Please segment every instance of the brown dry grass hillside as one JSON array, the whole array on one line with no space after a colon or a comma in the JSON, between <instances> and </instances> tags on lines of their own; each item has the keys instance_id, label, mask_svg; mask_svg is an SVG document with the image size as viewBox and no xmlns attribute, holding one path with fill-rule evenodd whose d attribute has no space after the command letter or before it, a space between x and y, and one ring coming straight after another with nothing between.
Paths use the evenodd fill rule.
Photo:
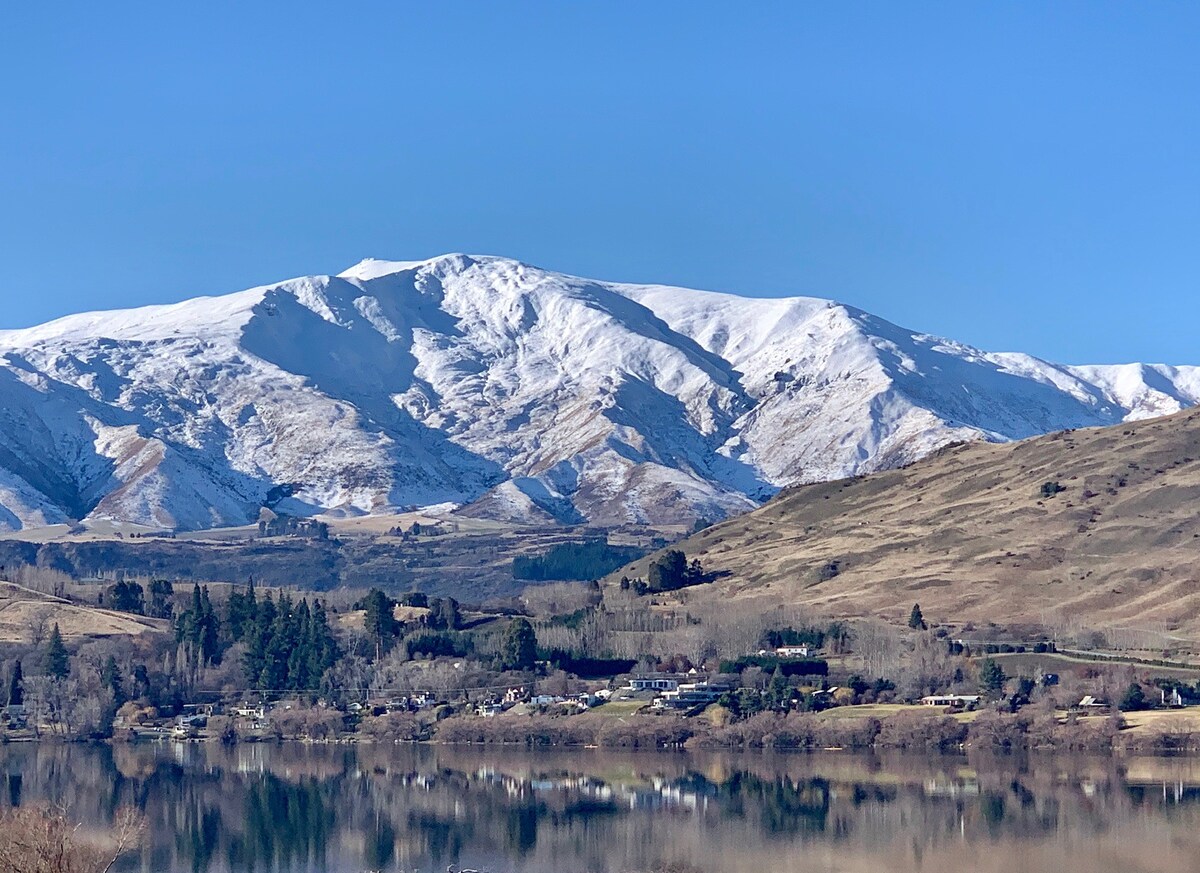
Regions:
<instances>
[{"instance_id":1,"label":"brown dry grass hillside","mask_svg":"<svg viewBox=\"0 0 1200 873\"><path fill-rule=\"evenodd\" d=\"M1036 623L1079 627L1144 629L1200 641L1200 409L1173 416L1108 428L1061 432L1016 443L955 445L911 467L861 478L789 489L756 511L709 528L678 546L720 577L714 582L655 599L713 606L721 598L757 602L765 609L783 603L811 606L823 616L878 615L902 622L917 601L928 619L946 622ZM1046 482L1058 482L1064 490L1047 499L1040 491ZM643 577L648 558L622 572Z\"/></svg>"},{"instance_id":2,"label":"brown dry grass hillside","mask_svg":"<svg viewBox=\"0 0 1200 873\"><path fill-rule=\"evenodd\" d=\"M119 636L137 636L144 633L169 630L170 622L75 603L7 582L0 582L0 642L35 643L45 638L50 628L57 623L63 636L68 639L96 638Z\"/></svg>"}]
</instances>

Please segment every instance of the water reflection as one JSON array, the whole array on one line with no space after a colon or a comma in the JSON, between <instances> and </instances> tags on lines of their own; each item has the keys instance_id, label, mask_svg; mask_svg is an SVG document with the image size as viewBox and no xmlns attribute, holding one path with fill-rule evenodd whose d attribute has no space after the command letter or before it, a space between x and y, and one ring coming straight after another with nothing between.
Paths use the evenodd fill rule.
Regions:
<instances>
[{"instance_id":1,"label":"water reflection","mask_svg":"<svg viewBox=\"0 0 1200 873\"><path fill-rule=\"evenodd\" d=\"M451 863L495 871L714 871L795 869L852 873L888 866L892 871L1039 871L1084 865L1102 873L1194 870L1200 841L1200 762L1187 759L1098 760L1070 758L1011 759L915 758L842 755L806 756L619 754L599 751L533 752L476 748L245 745L231 748L191 744L101 747L16 745L0 748L0 804L11 805L42 798L66 805L93 827L102 829L120 804L135 803L151 821L151 843L122 870L222 873L394 870L443 871Z\"/></svg>"}]
</instances>

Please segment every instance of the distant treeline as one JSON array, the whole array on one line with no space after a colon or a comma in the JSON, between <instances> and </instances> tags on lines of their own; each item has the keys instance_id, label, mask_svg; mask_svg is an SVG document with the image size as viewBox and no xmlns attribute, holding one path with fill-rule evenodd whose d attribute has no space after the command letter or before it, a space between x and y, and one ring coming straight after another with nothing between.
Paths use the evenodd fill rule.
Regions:
<instances>
[{"instance_id":1,"label":"distant treeline","mask_svg":"<svg viewBox=\"0 0 1200 873\"><path fill-rule=\"evenodd\" d=\"M542 650L538 651L539 658L550 662L554 667L571 673L583 679L611 678L634 671L638 662L634 659L602 658L581 656L560 650Z\"/></svg>"},{"instance_id":2,"label":"distant treeline","mask_svg":"<svg viewBox=\"0 0 1200 873\"><path fill-rule=\"evenodd\" d=\"M720 661L719 669L720 673L740 673L749 667L757 667L767 671L778 670L784 676L828 676L828 664L825 660L804 658L798 659L783 658L773 655L749 655L733 660Z\"/></svg>"},{"instance_id":3,"label":"distant treeline","mask_svg":"<svg viewBox=\"0 0 1200 873\"><path fill-rule=\"evenodd\" d=\"M566 543L553 546L542 555L515 557L513 561L513 575L515 579L531 581L590 581L597 580L643 555L643 550L632 546L613 546L602 540L593 540L581 543Z\"/></svg>"}]
</instances>

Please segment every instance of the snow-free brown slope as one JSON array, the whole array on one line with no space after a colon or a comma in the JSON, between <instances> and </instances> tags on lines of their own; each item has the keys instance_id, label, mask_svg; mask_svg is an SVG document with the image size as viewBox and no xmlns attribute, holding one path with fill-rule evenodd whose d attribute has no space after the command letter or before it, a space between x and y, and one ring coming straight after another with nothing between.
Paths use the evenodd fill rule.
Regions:
<instances>
[{"instance_id":1,"label":"snow-free brown slope","mask_svg":"<svg viewBox=\"0 0 1200 873\"><path fill-rule=\"evenodd\" d=\"M810 605L822 615L852 616L879 615L901 622L918 601L926 616L939 621L1011 624L1020 622L1153 630L1200 641L1200 411L1190 410L1169 417L1111 427L1061 432L1010 444L973 443L949 447L909 467L859 478L791 488L755 511L712 527L684 542L681 548L718 576L717 581L687 590L688 602L728 598L757 601L764 609L779 603ZM1065 489L1048 499L1041 493L1044 483L1057 482ZM625 573L643 573L645 560Z\"/></svg>"}]
</instances>

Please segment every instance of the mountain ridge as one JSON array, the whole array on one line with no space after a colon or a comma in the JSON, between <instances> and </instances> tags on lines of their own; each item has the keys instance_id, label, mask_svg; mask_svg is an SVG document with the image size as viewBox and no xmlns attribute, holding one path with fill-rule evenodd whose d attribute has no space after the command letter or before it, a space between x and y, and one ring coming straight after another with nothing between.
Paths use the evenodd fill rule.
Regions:
<instances>
[{"instance_id":1,"label":"mountain ridge","mask_svg":"<svg viewBox=\"0 0 1200 873\"><path fill-rule=\"evenodd\" d=\"M992 353L902 328L855 308L815 297L763 298L577 278L500 257L455 254L422 261L364 260L335 276L302 277L226 295L128 310L67 316L43 325L0 333L0 529L77 521L189 529L247 523L276 495L281 512L357 515L417 505L458 504L464 512L515 521L679 524L717 519L752 508L782 487L902 466L954 441L1016 439L1063 428L1099 425L1178 411L1200 401L1200 368L1142 364L1067 368L1017 353Z\"/></svg>"}]
</instances>

